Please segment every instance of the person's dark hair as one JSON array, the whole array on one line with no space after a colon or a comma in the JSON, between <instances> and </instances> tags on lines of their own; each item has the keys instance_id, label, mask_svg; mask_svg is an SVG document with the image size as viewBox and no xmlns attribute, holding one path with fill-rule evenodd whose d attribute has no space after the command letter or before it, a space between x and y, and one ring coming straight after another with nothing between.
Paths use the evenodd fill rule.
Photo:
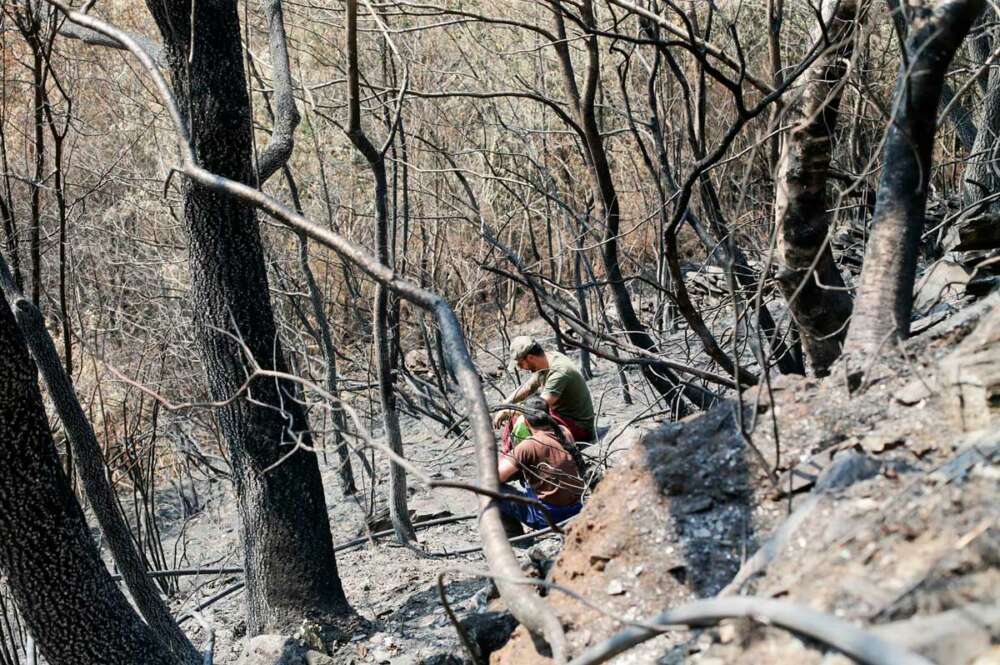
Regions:
<instances>
[{"instance_id":1,"label":"person's dark hair","mask_svg":"<svg viewBox=\"0 0 1000 665\"><path fill-rule=\"evenodd\" d=\"M578 471L581 475L585 473L585 461L576 444L567 440L560 425L550 416L548 404L540 397L532 397L524 402L525 411L524 415L526 421L531 428L544 430L552 433L563 448L569 453L577 467Z\"/></svg>"},{"instance_id":2,"label":"person's dark hair","mask_svg":"<svg viewBox=\"0 0 1000 665\"><path fill-rule=\"evenodd\" d=\"M527 399L524 403L525 411L524 415L527 422L532 428L550 430L558 430L558 427L549 414L547 404L541 397L534 397Z\"/></svg>"},{"instance_id":3,"label":"person's dark hair","mask_svg":"<svg viewBox=\"0 0 1000 665\"><path fill-rule=\"evenodd\" d=\"M537 341L529 347L519 356L519 360L529 355L537 356L541 356L545 354L545 352L541 345Z\"/></svg>"}]
</instances>

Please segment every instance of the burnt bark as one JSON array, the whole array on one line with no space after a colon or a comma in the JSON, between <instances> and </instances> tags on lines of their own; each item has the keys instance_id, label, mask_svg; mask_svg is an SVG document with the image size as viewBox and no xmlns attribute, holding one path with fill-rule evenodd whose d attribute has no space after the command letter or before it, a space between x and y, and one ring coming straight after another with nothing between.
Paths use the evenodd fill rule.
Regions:
<instances>
[{"instance_id":1,"label":"burnt bark","mask_svg":"<svg viewBox=\"0 0 1000 665\"><path fill-rule=\"evenodd\" d=\"M348 135L354 146L366 158L375 181L376 253L380 264L393 268L389 239L389 224L387 202L388 187L385 163L385 149L379 150L372 143L361 127L357 31L357 0L347 0L347 28L349 111ZM378 381L383 424L388 444L393 453L403 456L403 444L396 404L394 371L395 360L398 356L396 346L390 332L390 291L380 283L376 292L374 313L375 325L375 348L378 365ZM390 460L389 497L390 517L397 540L401 543L416 541L416 535L410 519L407 503L405 468Z\"/></svg>"},{"instance_id":2,"label":"burnt bark","mask_svg":"<svg viewBox=\"0 0 1000 665\"><path fill-rule=\"evenodd\" d=\"M2 108L0 106L0 170L3 174L3 189L0 193L0 221L3 227L5 248L11 264L14 282L20 291L24 288L19 245L18 231L12 192L11 187L11 170L8 164L4 116Z\"/></svg>"},{"instance_id":3,"label":"burnt bark","mask_svg":"<svg viewBox=\"0 0 1000 665\"><path fill-rule=\"evenodd\" d=\"M984 197L1000 192L1000 156L997 152L1000 141L1000 67L995 63L989 66L985 89L977 122L977 129L963 176L963 202L965 206L975 206ZM996 48L1000 30L994 24L975 40L977 54L990 53ZM994 200L975 212L1000 212L1000 201ZM996 16L993 8L988 8L985 18L995 20Z\"/></svg>"},{"instance_id":4,"label":"burnt bark","mask_svg":"<svg viewBox=\"0 0 1000 665\"><path fill-rule=\"evenodd\" d=\"M310 303L317 325L316 338L321 347L326 367L325 388L331 395L340 396L336 352L332 333L322 300L322 294L309 262L308 238L303 234L299 234L299 264L305 278L309 294ZM345 414L341 404L332 404L331 415L332 425L331 437L338 461L338 474L340 478L342 492L345 497L357 493L357 488L350 456L350 450L346 439L347 425ZM301 213L301 206L298 200L297 187L289 172L285 166L286 182L293 194L297 212Z\"/></svg>"},{"instance_id":5,"label":"burnt bark","mask_svg":"<svg viewBox=\"0 0 1000 665\"><path fill-rule=\"evenodd\" d=\"M871 233L866 252L855 308L846 343L846 351L861 356L872 356L890 337L905 338L909 334L914 280L921 233L923 229L938 108L944 76L951 59L984 6L984 0L938 0L932 10L927 2L909 9L913 12L905 53L894 97L893 115L884 148L883 169L879 184Z\"/></svg>"},{"instance_id":6,"label":"burnt bark","mask_svg":"<svg viewBox=\"0 0 1000 665\"><path fill-rule=\"evenodd\" d=\"M973 114L966 109L960 100L954 98L956 93L948 82L944 81L942 86L940 108L949 107L948 117L954 127L957 137L964 148L971 153L977 134L977 129L973 121ZM906 39L909 29L908 17L907 12L901 4L901 0L887 0L887 4L899 45L904 58L906 53ZM977 39L972 42L973 50L977 51Z\"/></svg>"},{"instance_id":7,"label":"burnt bark","mask_svg":"<svg viewBox=\"0 0 1000 665\"><path fill-rule=\"evenodd\" d=\"M148 573L147 566L135 545L113 489L106 475L106 467L101 449L94 432L82 409L71 380L68 367L64 369L52 339L45 326L41 311L19 293L5 262L0 257L0 289L14 306L15 317L19 330L48 389L49 395L69 440L68 450L73 451L72 459L83 483L84 489L116 564L121 571L135 605L158 638L181 661L192 663L199 661L199 655L175 622ZM71 465L66 471L67 477L72 471Z\"/></svg>"},{"instance_id":8,"label":"burnt bark","mask_svg":"<svg viewBox=\"0 0 1000 665\"><path fill-rule=\"evenodd\" d=\"M566 42L566 32L562 15L563 9L559 0L552 1L560 43L555 44L562 69L564 84L577 116L580 137L585 145L596 200L605 224L601 254L607 280L619 318L630 342L647 352L658 353L657 345L637 315L622 274L618 252L621 217L619 201L602 136L595 113L595 101L600 73L599 52L596 33L590 32L586 38L587 56L587 74L583 91L579 90ZM665 397L682 395L698 408L707 408L713 401L712 394L690 383L683 383L676 374L664 364L642 364L643 375L660 395ZM581 4L583 24L589 30L597 30L592 2L586 0ZM677 418L687 414L687 407L679 400L671 399Z\"/></svg>"},{"instance_id":9,"label":"burnt bark","mask_svg":"<svg viewBox=\"0 0 1000 665\"><path fill-rule=\"evenodd\" d=\"M824 5L824 24L815 36L830 39L830 45L807 72L802 97L788 106L795 124L786 139L778 166L775 205L777 231L778 283L798 326L803 346L816 376L826 376L830 366L840 355L851 312L852 302L828 241L831 203L827 183L847 62L851 58L858 11L856 0L828 0Z\"/></svg>"},{"instance_id":10,"label":"burnt bark","mask_svg":"<svg viewBox=\"0 0 1000 665\"><path fill-rule=\"evenodd\" d=\"M265 7L267 17L269 44L269 51L273 71L272 78L274 89L273 129L267 145L259 156L257 166L259 186L261 185L286 164L294 149L294 132L301 119L295 104L281 0L266 0Z\"/></svg>"},{"instance_id":11,"label":"burnt bark","mask_svg":"<svg viewBox=\"0 0 1000 665\"><path fill-rule=\"evenodd\" d=\"M53 665L88 663L96 665L180 665L183 661L173 656L137 616L103 564L83 514L60 465L39 390L34 367L5 296L0 294L0 429L0 566L28 629L46 660Z\"/></svg>"},{"instance_id":12,"label":"burnt bark","mask_svg":"<svg viewBox=\"0 0 1000 665\"><path fill-rule=\"evenodd\" d=\"M184 221L189 235L190 263L198 340L213 400L229 400L218 412L219 423L229 447L237 495L246 570L249 633L288 629L308 619L327 624L352 614L339 579L321 479L307 419L291 381L260 378L251 381L246 395L233 398L254 369L246 353L264 370L288 371L275 326L258 224L253 205L189 181L184 186ZM175 94L189 131L197 164L220 176L251 186L256 182L252 159L250 102L245 85L237 5L234 0L206 3L183 1L164 3L151 1L147 4L163 36Z\"/></svg>"}]
</instances>

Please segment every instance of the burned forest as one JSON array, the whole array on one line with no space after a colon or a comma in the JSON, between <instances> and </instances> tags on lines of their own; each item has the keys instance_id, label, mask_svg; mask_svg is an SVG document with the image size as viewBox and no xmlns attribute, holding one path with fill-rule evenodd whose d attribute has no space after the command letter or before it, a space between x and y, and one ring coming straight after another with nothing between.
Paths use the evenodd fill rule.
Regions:
<instances>
[{"instance_id":1,"label":"burned forest","mask_svg":"<svg viewBox=\"0 0 1000 665\"><path fill-rule=\"evenodd\" d=\"M596 665L601 664L1000 665L1000 1L983 0L0 0L0 665Z\"/></svg>"}]
</instances>

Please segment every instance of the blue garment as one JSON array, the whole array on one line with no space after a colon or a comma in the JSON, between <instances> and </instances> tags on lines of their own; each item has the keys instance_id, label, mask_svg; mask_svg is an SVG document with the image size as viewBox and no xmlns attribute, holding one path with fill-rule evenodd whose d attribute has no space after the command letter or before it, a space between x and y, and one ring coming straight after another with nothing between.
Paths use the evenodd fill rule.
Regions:
<instances>
[{"instance_id":1,"label":"blue garment","mask_svg":"<svg viewBox=\"0 0 1000 665\"><path fill-rule=\"evenodd\" d=\"M499 506L501 513L519 521L532 529L543 529L549 526L544 514L538 505L508 500L501 500ZM579 501L568 506L555 506L544 501L539 500L536 493L529 487L526 491L521 491L508 484L501 484L500 491L505 494L510 494L537 500L547 509L553 522L557 523L576 515L582 509L582 505Z\"/></svg>"}]
</instances>

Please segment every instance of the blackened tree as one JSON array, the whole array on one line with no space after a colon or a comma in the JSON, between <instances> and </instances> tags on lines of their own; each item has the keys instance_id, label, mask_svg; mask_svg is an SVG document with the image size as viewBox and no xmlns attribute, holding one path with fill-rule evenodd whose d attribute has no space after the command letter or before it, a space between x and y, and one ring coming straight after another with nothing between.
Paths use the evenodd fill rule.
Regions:
<instances>
[{"instance_id":1,"label":"blackened tree","mask_svg":"<svg viewBox=\"0 0 1000 665\"><path fill-rule=\"evenodd\" d=\"M245 561L248 605L248 629L251 634L294 627L306 618L325 624L353 615L339 578L319 469L305 413L291 381L259 378L251 381L244 396L238 394L255 367L284 373L287 369L273 314L259 228L253 206L194 183L184 184L184 220L189 238L190 265L198 341L213 398L227 403L218 412L220 427L228 444L233 465ZM254 169L250 104L241 47L238 7L234 0L211 2L149 0L148 5L162 34L176 99L188 126L195 157L202 167L231 180L253 186L258 184L258 171Z\"/></svg>"},{"instance_id":2,"label":"blackened tree","mask_svg":"<svg viewBox=\"0 0 1000 665\"><path fill-rule=\"evenodd\" d=\"M45 659L52 665L85 663L115 665L180 665L184 662L172 655L134 611L104 565L83 514L58 459L36 378L37 373L6 298L0 293L0 418L0 567L29 630Z\"/></svg>"}]
</instances>

